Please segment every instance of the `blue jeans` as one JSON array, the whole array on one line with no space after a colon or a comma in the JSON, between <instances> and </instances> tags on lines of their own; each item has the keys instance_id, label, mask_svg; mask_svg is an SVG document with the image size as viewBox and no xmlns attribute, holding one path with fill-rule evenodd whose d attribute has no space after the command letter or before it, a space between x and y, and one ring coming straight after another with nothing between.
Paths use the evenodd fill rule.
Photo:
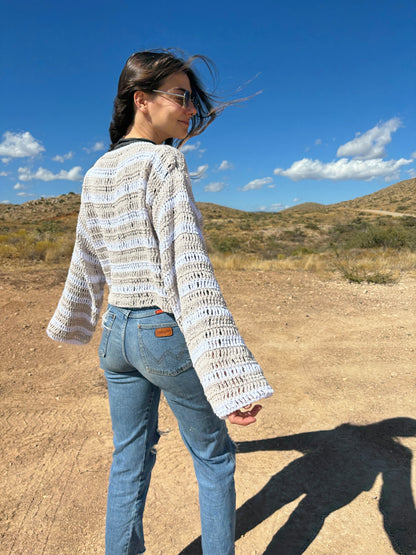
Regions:
<instances>
[{"instance_id":1,"label":"blue jeans","mask_svg":"<svg viewBox=\"0 0 416 555\"><path fill-rule=\"evenodd\" d=\"M202 548L205 555L234 555L235 513L235 488L234 484L235 452L224 421L218 418L207 401L192 364L184 338L173 316L155 308L129 309L109 306L103 317L103 330L99 350L100 362L107 380L113 432L114 449L108 491L106 529L106 555L135 555L145 551L142 520L146 497L156 456L155 446L159 440L158 423L158 408L161 390L177 420L182 438L192 457L198 483L202 536Z\"/></svg>"}]
</instances>

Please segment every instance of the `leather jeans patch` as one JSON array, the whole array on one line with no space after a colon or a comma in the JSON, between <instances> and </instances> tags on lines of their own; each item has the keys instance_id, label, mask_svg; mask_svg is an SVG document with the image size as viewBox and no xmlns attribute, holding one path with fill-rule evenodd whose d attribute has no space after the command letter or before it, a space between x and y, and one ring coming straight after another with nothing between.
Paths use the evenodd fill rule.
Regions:
<instances>
[{"instance_id":1,"label":"leather jeans patch","mask_svg":"<svg viewBox=\"0 0 416 555\"><path fill-rule=\"evenodd\" d=\"M164 337L168 337L173 335L173 329L170 327L166 327L162 328L159 328L155 330L155 336L159 338Z\"/></svg>"}]
</instances>

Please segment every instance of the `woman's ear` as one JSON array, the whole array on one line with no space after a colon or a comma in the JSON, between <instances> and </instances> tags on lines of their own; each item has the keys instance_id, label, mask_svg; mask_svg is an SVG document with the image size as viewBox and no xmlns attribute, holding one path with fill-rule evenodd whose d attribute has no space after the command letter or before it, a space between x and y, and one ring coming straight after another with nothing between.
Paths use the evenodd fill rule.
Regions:
<instances>
[{"instance_id":1,"label":"woman's ear","mask_svg":"<svg viewBox=\"0 0 416 555\"><path fill-rule=\"evenodd\" d=\"M134 94L134 102L137 110L144 112L148 111L147 110L147 98L146 94L142 91L136 91Z\"/></svg>"}]
</instances>

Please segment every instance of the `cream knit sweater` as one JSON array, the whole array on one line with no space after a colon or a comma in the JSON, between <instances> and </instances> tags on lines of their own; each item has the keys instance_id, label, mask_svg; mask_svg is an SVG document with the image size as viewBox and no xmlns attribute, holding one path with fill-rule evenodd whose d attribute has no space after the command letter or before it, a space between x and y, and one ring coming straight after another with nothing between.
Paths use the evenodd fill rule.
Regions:
<instances>
[{"instance_id":1,"label":"cream knit sweater","mask_svg":"<svg viewBox=\"0 0 416 555\"><path fill-rule=\"evenodd\" d=\"M82 344L88 342L96 327L102 305L104 285L109 287L108 303L122 307L143 307L156 306L173 315L184 334L195 369L200 379L207 397L217 415L223 417L244 406L270 396L273 392L253 356L246 346L225 303L208 257L201 232L202 218L194 200L188 172L183 154L173 147L145 142L135 142L104 154L87 173L84 181L74 249L65 287L58 306L46 332L52 339L64 342Z\"/></svg>"}]
</instances>

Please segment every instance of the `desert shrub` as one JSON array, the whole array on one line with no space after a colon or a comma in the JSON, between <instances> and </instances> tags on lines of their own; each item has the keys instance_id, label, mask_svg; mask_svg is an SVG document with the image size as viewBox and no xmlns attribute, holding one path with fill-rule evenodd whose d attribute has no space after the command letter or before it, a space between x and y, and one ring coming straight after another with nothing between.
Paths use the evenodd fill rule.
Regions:
<instances>
[{"instance_id":1,"label":"desert shrub","mask_svg":"<svg viewBox=\"0 0 416 555\"><path fill-rule=\"evenodd\" d=\"M285 252L285 247L280 241L278 236L274 234L264 237L262 240L259 247L258 252L260 255L267 259L275 258L279 254Z\"/></svg>"},{"instance_id":2,"label":"desert shrub","mask_svg":"<svg viewBox=\"0 0 416 555\"><path fill-rule=\"evenodd\" d=\"M338 270L339 269L344 278L348 280L351 283L360 283L367 282L365 283L384 284L391 284L397 281L390 272L386 273L377 272L375 273L368 273L355 266L339 266Z\"/></svg>"},{"instance_id":3,"label":"desert shrub","mask_svg":"<svg viewBox=\"0 0 416 555\"><path fill-rule=\"evenodd\" d=\"M242 221L239 226L240 230L244 231L248 231L252 229L252 225L251 225L250 221Z\"/></svg>"},{"instance_id":4,"label":"desert shrub","mask_svg":"<svg viewBox=\"0 0 416 555\"><path fill-rule=\"evenodd\" d=\"M73 241L71 237L65 236L61 236L58 241L54 242L50 245L48 247L45 253L45 262L50 263L69 261L72 254L73 248Z\"/></svg>"},{"instance_id":5,"label":"desert shrub","mask_svg":"<svg viewBox=\"0 0 416 555\"><path fill-rule=\"evenodd\" d=\"M217 221L213 222L208 222L204 224L204 230L205 232L210 231L215 231L221 230L225 228L225 224L221 222Z\"/></svg>"},{"instance_id":6,"label":"desert shrub","mask_svg":"<svg viewBox=\"0 0 416 555\"><path fill-rule=\"evenodd\" d=\"M73 234L59 234L55 237L54 233L52 238L49 232L40 233L38 229L33 230L19 229L7 235L0 235L0 259L10 259L36 261L55 262L66 261L70 258L73 247Z\"/></svg>"},{"instance_id":7,"label":"desert shrub","mask_svg":"<svg viewBox=\"0 0 416 555\"><path fill-rule=\"evenodd\" d=\"M376 248L380 247L401 248L406 245L406 237L402 230L394 228L389 228L378 226L371 226L361 231L353 234L347 244L347 248Z\"/></svg>"},{"instance_id":8,"label":"desert shrub","mask_svg":"<svg viewBox=\"0 0 416 555\"><path fill-rule=\"evenodd\" d=\"M211 237L211 244L213 249L222 253L232 253L240 249L241 244L240 240L235 237L231 236L221 236L214 233Z\"/></svg>"},{"instance_id":9,"label":"desert shrub","mask_svg":"<svg viewBox=\"0 0 416 555\"><path fill-rule=\"evenodd\" d=\"M314 254L317 252L313 249L305 246L302 246L292 251L292 256L302 256L310 254Z\"/></svg>"},{"instance_id":10,"label":"desert shrub","mask_svg":"<svg viewBox=\"0 0 416 555\"><path fill-rule=\"evenodd\" d=\"M49 240L44 240L42 241L37 241L34 245L34 254L37 260L45 260L45 257L48 250L54 246L53 242Z\"/></svg>"},{"instance_id":11,"label":"desert shrub","mask_svg":"<svg viewBox=\"0 0 416 555\"><path fill-rule=\"evenodd\" d=\"M300 228L294 228L296 229L288 230L284 230L282 234L282 239L284 239L290 241L299 241L305 238L306 236L305 232Z\"/></svg>"},{"instance_id":12,"label":"desert shrub","mask_svg":"<svg viewBox=\"0 0 416 555\"><path fill-rule=\"evenodd\" d=\"M402 225L405 227L416 227L416 218L411 216L406 216L402 218Z\"/></svg>"},{"instance_id":13,"label":"desert shrub","mask_svg":"<svg viewBox=\"0 0 416 555\"><path fill-rule=\"evenodd\" d=\"M48 233L51 234L57 234L61 231L62 227L60 223L52 220L53 221L43 221L38 225L37 230L40 234Z\"/></svg>"},{"instance_id":14,"label":"desert shrub","mask_svg":"<svg viewBox=\"0 0 416 555\"><path fill-rule=\"evenodd\" d=\"M374 272L369 271L361 267L357 264L345 261L339 261L335 264L335 268L340 272L343 277L351 283L361 283L363 282L379 284L388 284L396 282L398 280L393 276L392 272L382 272L378 271Z\"/></svg>"},{"instance_id":15,"label":"desert shrub","mask_svg":"<svg viewBox=\"0 0 416 555\"><path fill-rule=\"evenodd\" d=\"M394 221L386 220L373 223L358 220L345 224L338 224L333 227L330 232L330 245L337 248L352 249L362 248L369 249L382 247L400 249L405 248L416 249L416 231L413 226Z\"/></svg>"},{"instance_id":16,"label":"desert shrub","mask_svg":"<svg viewBox=\"0 0 416 555\"><path fill-rule=\"evenodd\" d=\"M316 222L309 221L305 223L305 228L315 231L319 231L320 229Z\"/></svg>"},{"instance_id":17,"label":"desert shrub","mask_svg":"<svg viewBox=\"0 0 416 555\"><path fill-rule=\"evenodd\" d=\"M409 251L398 254L397 249L375 249L372 251L360 250L345 252L336 252L333 264L334 270L340 273L342 277L350 282L359 283L365 282L369 283L388 284L397 282L401 275L405 272L412 270L416 267L416 256Z\"/></svg>"},{"instance_id":18,"label":"desert shrub","mask_svg":"<svg viewBox=\"0 0 416 555\"><path fill-rule=\"evenodd\" d=\"M0 259L11 259L15 258L15 253L16 249L13 245L4 243L0 243Z\"/></svg>"}]
</instances>

